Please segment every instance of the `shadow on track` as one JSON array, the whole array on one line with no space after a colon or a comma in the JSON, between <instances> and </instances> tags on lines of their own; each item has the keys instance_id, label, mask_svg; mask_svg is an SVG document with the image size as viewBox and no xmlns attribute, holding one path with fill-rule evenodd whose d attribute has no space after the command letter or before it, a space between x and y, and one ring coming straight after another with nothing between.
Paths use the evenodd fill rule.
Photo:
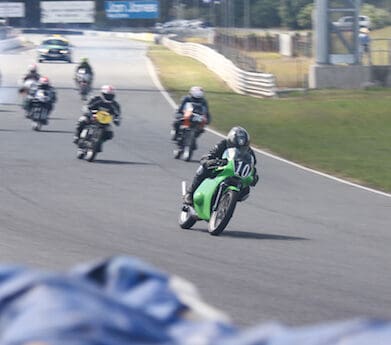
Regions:
<instances>
[{"instance_id":1,"label":"shadow on track","mask_svg":"<svg viewBox=\"0 0 391 345\"><path fill-rule=\"evenodd\" d=\"M124 161L110 160L96 159L95 161L94 159L94 163L103 164L122 165L157 165L153 163L143 162Z\"/></svg>"},{"instance_id":2,"label":"shadow on track","mask_svg":"<svg viewBox=\"0 0 391 345\"><path fill-rule=\"evenodd\" d=\"M74 131L64 130L40 130L40 132L47 133L63 133L70 134L74 133Z\"/></svg>"},{"instance_id":3,"label":"shadow on track","mask_svg":"<svg viewBox=\"0 0 391 345\"><path fill-rule=\"evenodd\" d=\"M0 132L24 132L29 130L23 129L0 129Z\"/></svg>"},{"instance_id":4,"label":"shadow on track","mask_svg":"<svg viewBox=\"0 0 391 345\"><path fill-rule=\"evenodd\" d=\"M49 120L69 120L69 119L62 117L50 117Z\"/></svg>"},{"instance_id":5,"label":"shadow on track","mask_svg":"<svg viewBox=\"0 0 391 345\"><path fill-rule=\"evenodd\" d=\"M244 231L237 231L228 229L223 231L218 237L227 237L247 239L267 240L290 241L302 241L309 240L308 238L289 236L271 234L259 233ZM196 228L192 228L184 231L195 231L199 232L208 233L208 229Z\"/></svg>"},{"instance_id":6,"label":"shadow on track","mask_svg":"<svg viewBox=\"0 0 391 345\"><path fill-rule=\"evenodd\" d=\"M291 236L277 235L273 234L257 233L245 231L232 231L228 230L223 232L220 236L223 237L230 237L248 239L270 240L290 241L305 240L310 240L307 238Z\"/></svg>"}]
</instances>

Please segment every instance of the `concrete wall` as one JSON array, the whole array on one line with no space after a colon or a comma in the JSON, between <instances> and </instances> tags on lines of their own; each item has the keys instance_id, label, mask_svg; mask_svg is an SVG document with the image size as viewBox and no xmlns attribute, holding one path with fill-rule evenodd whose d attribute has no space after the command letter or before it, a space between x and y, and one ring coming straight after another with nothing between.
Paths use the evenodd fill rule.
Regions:
<instances>
[{"instance_id":1,"label":"concrete wall","mask_svg":"<svg viewBox=\"0 0 391 345\"><path fill-rule=\"evenodd\" d=\"M361 88L372 84L387 87L391 87L391 66L371 66L351 65L347 66L327 65L313 65L310 67L309 80L309 88L327 88L348 89Z\"/></svg>"}]
</instances>

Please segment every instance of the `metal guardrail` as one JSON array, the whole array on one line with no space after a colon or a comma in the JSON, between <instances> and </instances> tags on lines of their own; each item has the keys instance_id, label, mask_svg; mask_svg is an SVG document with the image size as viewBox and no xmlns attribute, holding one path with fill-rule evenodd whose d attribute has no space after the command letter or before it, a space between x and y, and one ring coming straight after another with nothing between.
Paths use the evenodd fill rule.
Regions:
<instances>
[{"instance_id":1,"label":"metal guardrail","mask_svg":"<svg viewBox=\"0 0 391 345\"><path fill-rule=\"evenodd\" d=\"M229 60L214 50L201 44L191 43L183 43L172 40L164 36L161 43L178 54L191 57L201 62L220 77L236 92L242 94L246 94L254 96L271 97L276 96L276 87L274 75L266 73L247 72L234 65L232 61Z\"/></svg>"}]
</instances>

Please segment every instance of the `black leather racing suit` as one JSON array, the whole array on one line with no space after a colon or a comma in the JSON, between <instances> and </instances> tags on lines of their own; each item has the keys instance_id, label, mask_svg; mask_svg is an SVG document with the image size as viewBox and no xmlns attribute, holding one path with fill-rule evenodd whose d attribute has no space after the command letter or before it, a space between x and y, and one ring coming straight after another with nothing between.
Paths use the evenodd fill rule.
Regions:
<instances>
[{"instance_id":1,"label":"black leather racing suit","mask_svg":"<svg viewBox=\"0 0 391 345\"><path fill-rule=\"evenodd\" d=\"M77 73L79 69L85 69L87 74L90 74L92 77L94 74L92 68L90 64L86 62L83 62L79 64L76 69L75 73Z\"/></svg>"},{"instance_id":2,"label":"black leather racing suit","mask_svg":"<svg viewBox=\"0 0 391 345\"><path fill-rule=\"evenodd\" d=\"M187 189L187 193L189 193L192 197L194 192L203 181L207 178L213 176L214 171L207 168L210 161L217 159L221 159L226 149L229 148L228 144L227 139L223 139L212 148L207 155L203 156L200 161L201 165L197 168L196 174L191 185ZM254 176L254 180L252 184L254 187L258 180L258 176L255 168ZM253 156L254 160L254 164L256 164L256 157L252 149L248 147L249 152Z\"/></svg>"},{"instance_id":3,"label":"black leather racing suit","mask_svg":"<svg viewBox=\"0 0 391 345\"><path fill-rule=\"evenodd\" d=\"M74 77L76 84L77 82L77 74L80 69L85 69L87 74L91 75L90 84L91 85L93 80L94 74L93 70L91 66L88 62L81 62L77 67L75 71L75 79Z\"/></svg>"},{"instance_id":4,"label":"black leather racing suit","mask_svg":"<svg viewBox=\"0 0 391 345\"><path fill-rule=\"evenodd\" d=\"M28 81L26 80L32 79L36 81L38 81L40 78L41 77L39 73L35 72L28 72L23 78L23 82Z\"/></svg>"},{"instance_id":5,"label":"black leather racing suit","mask_svg":"<svg viewBox=\"0 0 391 345\"><path fill-rule=\"evenodd\" d=\"M52 86L48 85L33 85L29 90L23 106L26 111L27 117L29 117L33 101L38 90L44 90L46 96L47 94L48 98L48 102L45 104L47 108L48 112L48 117L52 110L53 110L53 106L56 101L57 101L57 97L55 89Z\"/></svg>"},{"instance_id":6,"label":"black leather racing suit","mask_svg":"<svg viewBox=\"0 0 391 345\"><path fill-rule=\"evenodd\" d=\"M76 129L75 137L74 142L80 137L80 134L84 127L90 122L93 112L94 111L105 110L115 117L113 121L115 125L119 126L121 121L121 111L119 103L114 100L112 101L107 101L101 96L96 96L91 98L87 105L83 115L79 118ZM113 133L112 128L108 126L106 130L105 140L109 140L113 138Z\"/></svg>"}]
</instances>

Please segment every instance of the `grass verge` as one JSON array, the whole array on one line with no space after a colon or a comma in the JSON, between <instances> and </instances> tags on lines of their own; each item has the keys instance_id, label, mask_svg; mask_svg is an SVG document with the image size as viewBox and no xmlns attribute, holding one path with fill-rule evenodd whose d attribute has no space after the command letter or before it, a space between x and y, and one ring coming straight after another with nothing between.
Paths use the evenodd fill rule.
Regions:
<instances>
[{"instance_id":1,"label":"grass verge","mask_svg":"<svg viewBox=\"0 0 391 345\"><path fill-rule=\"evenodd\" d=\"M234 125L241 125L249 130L254 145L296 162L375 188L391 193L391 89L355 90L327 90L311 91L305 94L298 94L284 99L263 99L235 94L213 73L200 63L190 58L180 56L161 46L151 46L149 55L157 68L162 84L177 102L186 93L191 85L201 85L205 88L213 119L212 127L225 133Z\"/></svg>"}]
</instances>

